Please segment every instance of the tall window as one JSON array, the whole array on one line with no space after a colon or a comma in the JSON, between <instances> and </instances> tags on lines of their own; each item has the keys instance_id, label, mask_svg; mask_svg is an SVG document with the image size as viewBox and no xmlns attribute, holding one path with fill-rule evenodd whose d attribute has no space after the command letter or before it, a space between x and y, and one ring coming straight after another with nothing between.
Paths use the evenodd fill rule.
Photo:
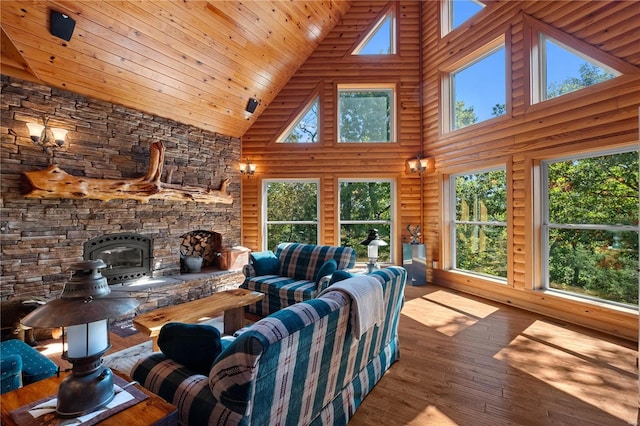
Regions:
<instances>
[{"instance_id":1,"label":"tall window","mask_svg":"<svg viewBox=\"0 0 640 426\"><path fill-rule=\"evenodd\" d=\"M280 242L294 242L312 244L317 244L319 231L318 188L319 184L317 180L283 180L279 181L265 180L263 184L263 199L267 201L263 205L263 217L265 218L263 226L263 250L274 249Z\"/></svg>"},{"instance_id":2,"label":"tall window","mask_svg":"<svg viewBox=\"0 0 640 426\"><path fill-rule=\"evenodd\" d=\"M338 142L366 143L373 142L389 142L395 140L395 86L387 85L338 85Z\"/></svg>"},{"instance_id":3,"label":"tall window","mask_svg":"<svg viewBox=\"0 0 640 426\"><path fill-rule=\"evenodd\" d=\"M503 168L467 174L454 175L450 176L451 199L455 200L451 213L451 250L452 266L456 269L506 280L507 274L507 238L506 217L507 213L506 196L506 172Z\"/></svg>"},{"instance_id":4,"label":"tall window","mask_svg":"<svg viewBox=\"0 0 640 426\"><path fill-rule=\"evenodd\" d=\"M542 233L546 288L585 297L632 305L638 305L638 195L638 150L601 153L597 155L559 159L542 162L543 212Z\"/></svg>"},{"instance_id":5,"label":"tall window","mask_svg":"<svg viewBox=\"0 0 640 426\"><path fill-rule=\"evenodd\" d=\"M448 95L446 100L449 108L449 125L444 127L452 131L505 114L506 110L506 74L505 51L504 43L500 43L481 56L450 73L448 77Z\"/></svg>"},{"instance_id":6,"label":"tall window","mask_svg":"<svg viewBox=\"0 0 640 426\"><path fill-rule=\"evenodd\" d=\"M393 201L394 197L392 180L376 181L354 180L341 180L339 184L339 200L340 245L355 248L358 262L364 262L368 261L367 252L367 247L360 244L368 235L370 229L378 229L380 237L389 245L379 247L379 262L390 262L393 245L392 225L393 221Z\"/></svg>"}]
</instances>

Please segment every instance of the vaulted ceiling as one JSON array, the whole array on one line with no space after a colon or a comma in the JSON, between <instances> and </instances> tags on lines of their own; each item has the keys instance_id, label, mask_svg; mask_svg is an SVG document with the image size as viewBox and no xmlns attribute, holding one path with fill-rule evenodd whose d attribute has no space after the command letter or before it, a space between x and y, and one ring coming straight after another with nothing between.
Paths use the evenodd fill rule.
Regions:
<instances>
[{"instance_id":1,"label":"vaulted ceiling","mask_svg":"<svg viewBox=\"0 0 640 426\"><path fill-rule=\"evenodd\" d=\"M241 137L289 79L350 7L350 0L274 1L94 1L27 1L1 0L1 74L38 82L98 99L111 102L229 136ZM50 34L50 14L52 10L65 14L77 22L69 42ZM260 103L253 115L245 110L251 97Z\"/></svg>"}]
</instances>

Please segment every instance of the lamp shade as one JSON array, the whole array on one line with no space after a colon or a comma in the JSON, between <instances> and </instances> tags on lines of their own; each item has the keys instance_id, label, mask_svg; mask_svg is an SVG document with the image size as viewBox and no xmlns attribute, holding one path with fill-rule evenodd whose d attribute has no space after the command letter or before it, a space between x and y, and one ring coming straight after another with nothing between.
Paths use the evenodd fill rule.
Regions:
<instances>
[{"instance_id":1,"label":"lamp shade","mask_svg":"<svg viewBox=\"0 0 640 426\"><path fill-rule=\"evenodd\" d=\"M377 246L384 246L388 245L385 241L381 239L378 233L378 229L370 229L367 238L360 242L361 245L365 245L370 246L370 245Z\"/></svg>"}]
</instances>

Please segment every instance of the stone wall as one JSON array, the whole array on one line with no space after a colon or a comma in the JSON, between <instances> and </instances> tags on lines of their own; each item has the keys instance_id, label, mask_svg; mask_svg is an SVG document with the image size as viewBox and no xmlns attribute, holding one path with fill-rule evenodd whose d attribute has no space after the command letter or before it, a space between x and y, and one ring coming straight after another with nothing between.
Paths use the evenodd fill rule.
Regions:
<instances>
[{"instance_id":1,"label":"stone wall","mask_svg":"<svg viewBox=\"0 0 640 426\"><path fill-rule=\"evenodd\" d=\"M15 297L56 297L69 276L68 265L83 259L83 242L105 233L134 232L150 236L154 241L153 277L179 274L180 236L192 230L211 230L223 234L223 247L240 245L240 175L237 167L240 157L240 140L207 131L110 103L87 98L70 92L2 76L1 106L0 217L1 270L0 283L0 300ZM42 122L42 114L48 114L50 126L69 130L65 144L55 152L53 161L62 169L73 175L100 178L133 178L145 175L149 162L149 147L152 142L161 141L166 148L162 181L177 184L218 188L224 178L231 178L229 192L234 198L233 205L153 200L146 204L131 200L114 200L110 201L62 199L25 199L20 186L22 172L43 169L49 165L49 158L29 137L26 122Z\"/></svg>"}]
</instances>

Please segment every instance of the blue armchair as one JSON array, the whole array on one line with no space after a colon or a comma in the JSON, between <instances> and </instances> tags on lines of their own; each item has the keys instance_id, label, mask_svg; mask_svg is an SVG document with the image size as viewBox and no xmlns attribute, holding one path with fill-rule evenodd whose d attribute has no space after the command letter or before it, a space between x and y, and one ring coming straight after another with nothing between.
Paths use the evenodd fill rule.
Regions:
<instances>
[{"instance_id":1,"label":"blue armchair","mask_svg":"<svg viewBox=\"0 0 640 426\"><path fill-rule=\"evenodd\" d=\"M0 342L0 358L1 394L18 388L22 385L27 385L52 376L56 374L58 370L57 365L44 355L22 341L17 339L11 339Z\"/></svg>"}]
</instances>

